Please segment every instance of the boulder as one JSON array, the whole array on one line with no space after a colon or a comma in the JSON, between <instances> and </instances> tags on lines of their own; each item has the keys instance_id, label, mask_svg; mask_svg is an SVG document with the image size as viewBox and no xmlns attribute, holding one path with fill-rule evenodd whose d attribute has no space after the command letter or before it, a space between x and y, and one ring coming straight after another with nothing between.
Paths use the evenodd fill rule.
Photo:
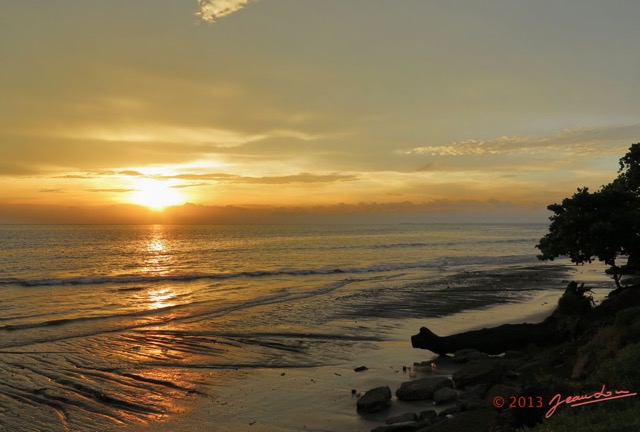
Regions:
<instances>
[{"instance_id":1,"label":"boulder","mask_svg":"<svg viewBox=\"0 0 640 432\"><path fill-rule=\"evenodd\" d=\"M467 363L471 361L480 360L484 359L488 357L488 355L475 349L462 349L462 350L455 351L451 361L458 363Z\"/></svg>"},{"instance_id":2,"label":"boulder","mask_svg":"<svg viewBox=\"0 0 640 432\"><path fill-rule=\"evenodd\" d=\"M445 387L452 387L453 385L452 381L446 377L433 376L405 382L402 383L400 388L396 392L397 398L404 401L425 400L432 399L435 392L439 389Z\"/></svg>"},{"instance_id":3,"label":"boulder","mask_svg":"<svg viewBox=\"0 0 640 432\"><path fill-rule=\"evenodd\" d=\"M501 397L505 402L504 407L495 407L498 408L502 408L507 409L510 403L511 397L518 397L521 393L522 389L518 387L499 383L500 384L496 384L490 388L486 395L485 400L488 404L492 404L496 397Z\"/></svg>"},{"instance_id":4,"label":"boulder","mask_svg":"<svg viewBox=\"0 0 640 432\"><path fill-rule=\"evenodd\" d=\"M476 432L487 431L495 422L498 415L493 409L483 409L470 412L463 412L449 419L445 418L444 420L437 423L418 430L418 432L469 432L471 431Z\"/></svg>"},{"instance_id":5,"label":"boulder","mask_svg":"<svg viewBox=\"0 0 640 432\"><path fill-rule=\"evenodd\" d=\"M503 358L512 359L520 359L526 357L527 357L528 353L526 351L522 350L509 350L504 353L504 354Z\"/></svg>"},{"instance_id":6,"label":"boulder","mask_svg":"<svg viewBox=\"0 0 640 432\"><path fill-rule=\"evenodd\" d=\"M493 403L488 403L483 399L479 397L476 393L472 392L466 392L466 391L460 395L457 400L461 408L465 411L470 411L493 406Z\"/></svg>"},{"instance_id":7,"label":"boulder","mask_svg":"<svg viewBox=\"0 0 640 432\"><path fill-rule=\"evenodd\" d=\"M418 417L420 421L431 420L437 417L437 413L435 410L431 409L432 410L427 410L420 412Z\"/></svg>"},{"instance_id":8,"label":"boulder","mask_svg":"<svg viewBox=\"0 0 640 432\"><path fill-rule=\"evenodd\" d=\"M456 405L445 408L438 413L439 418L440 417L444 417L460 413L462 410L461 406Z\"/></svg>"},{"instance_id":9,"label":"boulder","mask_svg":"<svg viewBox=\"0 0 640 432\"><path fill-rule=\"evenodd\" d=\"M443 387L435 391L433 395L433 399L436 404L440 404L450 402L456 400L458 393L457 391L451 388L447 387Z\"/></svg>"},{"instance_id":10,"label":"boulder","mask_svg":"<svg viewBox=\"0 0 640 432\"><path fill-rule=\"evenodd\" d=\"M481 383L493 383L498 381L501 377L505 369L505 365L503 361L496 359L487 359L483 360L472 362L465 365L453 374L452 378L458 388L463 388L469 385Z\"/></svg>"},{"instance_id":11,"label":"boulder","mask_svg":"<svg viewBox=\"0 0 640 432\"><path fill-rule=\"evenodd\" d=\"M414 421L410 422L397 423L395 424L385 426L381 426L374 429L370 432L414 432L423 427L424 426Z\"/></svg>"},{"instance_id":12,"label":"boulder","mask_svg":"<svg viewBox=\"0 0 640 432\"><path fill-rule=\"evenodd\" d=\"M392 417L386 420L385 424L389 425L398 423L413 422L418 421L418 416L414 413L410 412L401 415Z\"/></svg>"},{"instance_id":13,"label":"boulder","mask_svg":"<svg viewBox=\"0 0 640 432\"><path fill-rule=\"evenodd\" d=\"M373 413L381 411L387 408L390 404L392 394L390 389L387 385L382 387L378 387L367 391L357 402L357 410L366 413Z\"/></svg>"}]
</instances>

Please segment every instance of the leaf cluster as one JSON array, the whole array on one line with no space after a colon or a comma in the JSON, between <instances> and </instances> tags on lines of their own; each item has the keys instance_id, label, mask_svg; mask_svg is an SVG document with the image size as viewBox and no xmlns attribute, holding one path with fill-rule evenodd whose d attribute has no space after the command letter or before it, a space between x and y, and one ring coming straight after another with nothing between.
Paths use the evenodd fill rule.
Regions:
<instances>
[{"instance_id":1,"label":"leaf cluster","mask_svg":"<svg viewBox=\"0 0 640 432\"><path fill-rule=\"evenodd\" d=\"M579 188L573 196L564 199L561 203L549 205L548 209L554 213L550 218L551 222L548 233L541 239L536 247L542 252L537 257L542 260L551 260L560 256L567 256L576 264L587 263L597 259L616 269L616 259L622 255L629 256L628 266L636 263L640 255L640 143L631 146L627 154L620 159L620 168L617 178L609 184L602 186L597 192L591 192L587 187Z\"/></svg>"}]
</instances>

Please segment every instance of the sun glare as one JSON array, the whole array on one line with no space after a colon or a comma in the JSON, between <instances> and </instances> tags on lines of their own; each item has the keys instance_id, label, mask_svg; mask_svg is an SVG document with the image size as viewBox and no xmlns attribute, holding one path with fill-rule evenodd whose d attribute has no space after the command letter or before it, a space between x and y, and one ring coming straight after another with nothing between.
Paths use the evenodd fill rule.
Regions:
<instances>
[{"instance_id":1,"label":"sun glare","mask_svg":"<svg viewBox=\"0 0 640 432\"><path fill-rule=\"evenodd\" d=\"M135 190L130 197L130 201L136 204L142 205L153 209L160 210L168 206L179 204L184 201L184 196L179 191L160 181L148 179L141 179L136 182Z\"/></svg>"}]
</instances>

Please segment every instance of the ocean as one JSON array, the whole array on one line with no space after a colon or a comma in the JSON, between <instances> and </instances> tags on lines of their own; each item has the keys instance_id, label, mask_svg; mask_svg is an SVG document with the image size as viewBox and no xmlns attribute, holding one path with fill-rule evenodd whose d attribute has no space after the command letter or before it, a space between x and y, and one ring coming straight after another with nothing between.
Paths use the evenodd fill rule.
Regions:
<instances>
[{"instance_id":1,"label":"ocean","mask_svg":"<svg viewBox=\"0 0 640 432\"><path fill-rule=\"evenodd\" d=\"M234 226L90 226L0 225L0 430L118 430L122 424L158 421L174 409L176 399L201 394L208 383L203 372L312 367L348 361L355 351L373 347L404 318L445 317L457 311L522 300L541 290L563 290L558 281L567 271L566 262L542 263L537 260L535 245L548 229L545 224L408 224L404 225Z\"/></svg>"}]
</instances>

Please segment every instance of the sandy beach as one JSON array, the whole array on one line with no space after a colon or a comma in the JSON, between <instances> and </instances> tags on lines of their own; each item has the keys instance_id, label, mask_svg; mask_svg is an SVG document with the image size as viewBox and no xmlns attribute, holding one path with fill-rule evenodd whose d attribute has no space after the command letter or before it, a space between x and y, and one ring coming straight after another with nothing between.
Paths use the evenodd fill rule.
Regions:
<instances>
[{"instance_id":1,"label":"sandy beach","mask_svg":"<svg viewBox=\"0 0 640 432\"><path fill-rule=\"evenodd\" d=\"M401 382L434 374L449 376L459 366L426 350L412 349L408 338L417 332L420 326L426 326L441 335L509 323L540 322L555 308L560 293L544 291L524 301L462 312L442 318L406 319L392 324L392 337L373 346L354 348L353 360L315 368L266 369L248 372L217 372L212 375L207 395L195 396L181 408L182 413L166 421L146 426L133 426L127 431L196 431L205 430L228 431L313 431L317 432L342 431L365 432L383 424L386 418L408 412L418 412L436 407L430 401L404 402L394 398L391 408L380 413L363 415L356 412L356 396L352 395L352 389L360 393L374 387L388 385L394 392ZM402 367L433 359L437 365L436 370L403 371ZM607 289L594 289L594 298L601 299L608 293ZM353 370L361 365L369 369L361 373Z\"/></svg>"},{"instance_id":2,"label":"sandy beach","mask_svg":"<svg viewBox=\"0 0 640 432\"><path fill-rule=\"evenodd\" d=\"M539 263L531 253L531 245L544 226L426 226L315 227L251 228L262 240L261 249L252 248L244 227L107 227L21 228L15 238L51 236L51 248L46 242L13 258L15 276L5 279L0 353L0 430L95 431L199 431L203 430L316 431L370 431L391 415L411 411L418 412L431 405L396 402L384 414L363 416L356 412L357 394L387 384L394 392L402 382L429 374L451 375L453 365L438 359L436 371L406 371L403 367L433 359L431 351L412 349L410 339L424 325L442 336L466 330L509 322L539 321L553 309L570 279L584 280L607 293L609 281L592 277L594 268L577 273L563 263ZM77 233L76 258L68 259L65 239ZM102 236L109 238L101 250L94 250L86 240ZM367 371L354 372L363 365Z\"/></svg>"}]
</instances>

